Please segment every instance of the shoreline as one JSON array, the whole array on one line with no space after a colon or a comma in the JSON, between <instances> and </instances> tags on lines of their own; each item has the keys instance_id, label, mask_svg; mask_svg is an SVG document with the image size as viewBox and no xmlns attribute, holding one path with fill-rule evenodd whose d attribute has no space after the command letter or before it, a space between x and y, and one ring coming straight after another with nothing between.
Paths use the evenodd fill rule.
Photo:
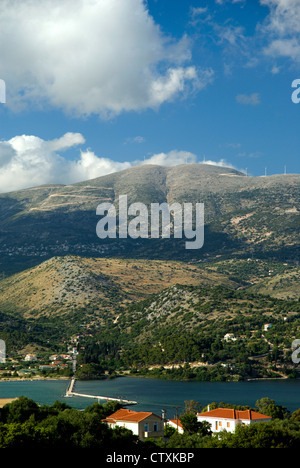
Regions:
<instances>
[{"instance_id":1,"label":"shoreline","mask_svg":"<svg viewBox=\"0 0 300 468\"><path fill-rule=\"evenodd\" d=\"M0 378L0 382L9 382L40 381L70 381L73 377L40 377L32 377L28 378L24 377L15 377L9 378L10 377ZM157 377L150 375L135 375L122 374L114 376L114 379L124 377L137 378L154 379L160 381L188 382L208 382L212 383L221 381L210 380L206 381L197 380L193 379L169 379ZM275 381L300 380L300 378L290 379L287 377L269 377L271 378L265 377L261 378L251 378L243 380L234 380L222 381L225 383L243 382L262 381ZM104 380L102 379L86 379L88 380ZM81 380L76 378L77 381L85 381L85 379Z\"/></svg>"},{"instance_id":2,"label":"shoreline","mask_svg":"<svg viewBox=\"0 0 300 468\"><path fill-rule=\"evenodd\" d=\"M187 382L201 382L216 383L220 382L227 383L233 383L257 381L275 381L300 380L300 378L290 379L287 377L277 377L279 378L273 377L251 378L243 380L227 380L223 381L219 380L205 380L205 381L193 379L170 379L159 377L153 376L148 374L145 374L141 375L119 375L115 377L127 377L138 378L153 379L161 381Z\"/></svg>"},{"instance_id":3,"label":"shoreline","mask_svg":"<svg viewBox=\"0 0 300 468\"><path fill-rule=\"evenodd\" d=\"M50 377L41 377L31 378L33 377L28 378L20 377L21 378L14 377L10 378L6 377L4 378L0 378L0 383L3 382L22 381L36 381L53 380L57 381L64 380L68 380L72 379L68 377L58 377L54 378Z\"/></svg>"}]
</instances>

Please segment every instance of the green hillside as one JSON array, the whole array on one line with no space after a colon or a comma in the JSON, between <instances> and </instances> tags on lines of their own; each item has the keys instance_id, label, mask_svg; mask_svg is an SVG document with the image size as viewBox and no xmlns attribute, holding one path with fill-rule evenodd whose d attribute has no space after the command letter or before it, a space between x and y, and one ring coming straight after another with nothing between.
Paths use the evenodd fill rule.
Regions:
<instances>
[{"instance_id":1,"label":"green hillside","mask_svg":"<svg viewBox=\"0 0 300 468\"><path fill-rule=\"evenodd\" d=\"M50 317L63 316L67 318L71 314L82 309L85 322L101 319L102 314L109 314L113 317L123 308L130 303L142 300L173 284L204 285L210 285L221 284L228 287L237 288L240 283L230 280L226 275L213 271L208 272L197 265L189 265L182 262L153 260L135 260L112 258L93 258L73 256L63 256L50 259L33 268L29 269L6 278L0 281L0 310L27 318Z\"/></svg>"},{"instance_id":2,"label":"green hillside","mask_svg":"<svg viewBox=\"0 0 300 468\"><path fill-rule=\"evenodd\" d=\"M104 330L95 332L94 336L81 342L85 349L81 355L81 362L87 363L91 362L103 363L109 355L112 368L118 369L130 369L130 372L168 378L197 378L201 380L227 380L247 378L294 376L295 367L291 359L291 343L299 336L300 318L298 301L290 301L262 296L244 291L235 291L222 286L208 287L174 285L145 301L131 305L116 321ZM106 353L102 345L98 346L98 342L107 343L107 348L114 351ZM271 328L264 331L265 324L271 324Z\"/></svg>"},{"instance_id":3,"label":"green hillside","mask_svg":"<svg viewBox=\"0 0 300 468\"><path fill-rule=\"evenodd\" d=\"M291 361L291 342L299 336L299 215L300 175L248 177L235 170L202 164L187 164L175 167L141 166L70 186L48 185L0 195L0 336L8 342L10 351L20 356L25 349L40 352L62 352L75 339L81 343L80 363L100 366L101 372L108 368L113 372L135 372L174 378L189 378L189 366L194 369L190 377L202 379L225 379L290 376L297 372ZM152 203L205 203L205 241L202 250L185 250L185 239L120 239L100 240L96 234L96 225L99 220L95 210L100 202L113 202L117 208L119 195L128 195L128 203L141 202L148 206ZM232 333L235 340L223 341L227 333ZM272 328L264 333L263 325L271 322Z\"/></svg>"}]
</instances>

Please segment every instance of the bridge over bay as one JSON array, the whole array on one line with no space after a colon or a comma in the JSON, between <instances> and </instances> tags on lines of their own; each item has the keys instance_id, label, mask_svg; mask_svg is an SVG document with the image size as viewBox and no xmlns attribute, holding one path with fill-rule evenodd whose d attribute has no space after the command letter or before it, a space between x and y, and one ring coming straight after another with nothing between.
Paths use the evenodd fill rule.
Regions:
<instances>
[{"instance_id":1,"label":"bridge over bay","mask_svg":"<svg viewBox=\"0 0 300 468\"><path fill-rule=\"evenodd\" d=\"M90 398L98 400L115 401L125 405L133 405L138 403L135 401L131 401L121 398L122 399L103 396L93 395L87 394L83 394L75 392L74 393L74 388L76 380L73 376L70 382L65 394L65 397L69 397L76 396L81 397Z\"/></svg>"}]
</instances>

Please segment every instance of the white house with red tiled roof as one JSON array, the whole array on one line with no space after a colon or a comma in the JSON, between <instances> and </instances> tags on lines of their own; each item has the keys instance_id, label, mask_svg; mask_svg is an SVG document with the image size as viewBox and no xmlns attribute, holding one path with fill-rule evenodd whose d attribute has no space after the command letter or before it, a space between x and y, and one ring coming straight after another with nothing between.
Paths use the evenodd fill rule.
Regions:
<instances>
[{"instance_id":1,"label":"white house with red tiled roof","mask_svg":"<svg viewBox=\"0 0 300 468\"><path fill-rule=\"evenodd\" d=\"M254 411L252 410L243 410L243 411L225 408L216 408L218 409L209 410L206 412L197 414L197 418L198 422L206 421L210 423L212 432L217 433L223 431L235 432L236 427L240 425L249 425L254 423L263 422L270 422L271 418L270 417Z\"/></svg>"},{"instance_id":2,"label":"white house with red tiled roof","mask_svg":"<svg viewBox=\"0 0 300 468\"><path fill-rule=\"evenodd\" d=\"M171 419L167 421L167 425L169 425L174 428L179 432L177 433L183 433L184 431L183 427L179 419Z\"/></svg>"},{"instance_id":3,"label":"white house with red tiled roof","mask_svg":"<svg viewBox=\"0 0 300 468\"><path fill-rule=\"evenodd\" d=\"M141 439L163 437L164 429L163 425L163 421L161 417L151 412L138 412L126 409L121 409L102 420L102 421L108 424L112 429L117 426L126 428L130 430Z\"/></svg>"}]
</instances>

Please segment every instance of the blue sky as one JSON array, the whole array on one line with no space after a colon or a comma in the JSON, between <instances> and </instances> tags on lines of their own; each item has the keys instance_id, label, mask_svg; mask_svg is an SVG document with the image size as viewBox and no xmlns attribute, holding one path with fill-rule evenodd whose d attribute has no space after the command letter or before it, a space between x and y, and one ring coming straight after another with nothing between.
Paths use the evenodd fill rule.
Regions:
<instances>
[{"instance_id":1,"label":"blue sky","mask_svg":"<svg viewBox=\"0 0 300 468\"><path fill-rule=\"evenodd\" d=\"M234 167L251 175L275 174L283 173L285 164L289 173L299 173L300 141L300 105L292 102L292 82L300 77L300 0L92 0L0 0L0 78L6 82L6 104L0 104L0 191L4 192L47 183L71 183L96 177L144 163L172 165L188 162L203 162Z\"/></svg>"}]
</instances>

